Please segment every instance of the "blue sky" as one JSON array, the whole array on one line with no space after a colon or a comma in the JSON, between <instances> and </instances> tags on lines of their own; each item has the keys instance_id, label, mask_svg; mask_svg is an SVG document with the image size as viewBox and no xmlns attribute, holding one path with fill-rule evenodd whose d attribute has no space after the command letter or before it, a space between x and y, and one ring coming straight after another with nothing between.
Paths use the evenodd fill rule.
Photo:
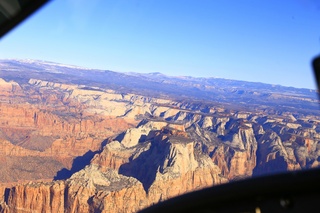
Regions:
<instances>
[{"instance_id":1,"label":"blue sky","mask_svg":"<svg viewBox=\"0 0 320 213\"><path fill-rule=\"evenodd\" d=\"M315 85L310 63L312 57L320 53L320 1L315 0L185 0L56 0L51 2L0 40L0 58L38 59L80 66L124 72L159 72L169 75L180 75L200 77L216 77L259 82L314 89Z\"/></svg>"}]
</instances>

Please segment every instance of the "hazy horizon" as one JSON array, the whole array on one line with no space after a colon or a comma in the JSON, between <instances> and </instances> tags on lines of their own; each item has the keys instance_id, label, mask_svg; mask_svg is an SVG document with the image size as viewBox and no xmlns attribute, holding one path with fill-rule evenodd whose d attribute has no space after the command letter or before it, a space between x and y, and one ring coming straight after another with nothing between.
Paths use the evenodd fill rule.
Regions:
<instances>
[{"instance_id":1,"label":"hazy horizon","mask_svg":"<svg viewBox=\"0 0 320 213\"><path fill-rule=\"evenodd\" d=\"M53 61L49 61L37 59L32 59L12 58L2 58L0 61L4 60L17 61L29 63L37 62L46 64L50 64L59 66L86 70L91 71L89 70L96 71L108 71L125 74L127 75L138 74L142 74L140 75L147 74L159 74L163 75L167 77L176 78L185 78L206 79L222 79L236 81L240 81L254 83L259 83L268 85L286 87L290 88L290 87L298 89L305 89L317 91L319 89L306 88L302 87L284 86L286 85L268 83L256 81L250 81L242 80L231 78L227 78L216 76L202 76L182 75L172 75L159 72L128 72L118 71L107 69L102 69L91 67L87 67L81 66L74 64L67 64L59 62Z\"/></svg>"}]
</instances>

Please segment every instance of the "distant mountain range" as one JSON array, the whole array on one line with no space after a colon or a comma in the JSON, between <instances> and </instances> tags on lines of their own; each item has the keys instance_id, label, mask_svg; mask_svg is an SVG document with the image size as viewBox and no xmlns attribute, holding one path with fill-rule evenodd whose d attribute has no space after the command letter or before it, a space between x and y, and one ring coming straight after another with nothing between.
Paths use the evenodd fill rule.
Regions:
<instances>
[{"instance_id":1,"label":"distant mountain range","mask_svg":"<svg viewBox=\"0 0 320 213\"><path fill-rule=\"evenodd\" d=\"M255 106L269 106L290 107L317 110L319 109L319 103L317 91L309 89L303 89L262 83L216 78L200 78L185 76L169 76L159 73L149 73L145 74L139 73L121 73L108 70L101 70L84 68L56 63L37 60L0 60L0 77L9 80L21 81L25 82L32 78L43 80L65 83L71 83L107 89L113 89L123 93L131 92L154 97L162 97L169 96L174 97L180 101L191 99L198 100L202 102L207 101L221 103L228 103L234 106L250 107Z\"/></svg>"}]
</instances>

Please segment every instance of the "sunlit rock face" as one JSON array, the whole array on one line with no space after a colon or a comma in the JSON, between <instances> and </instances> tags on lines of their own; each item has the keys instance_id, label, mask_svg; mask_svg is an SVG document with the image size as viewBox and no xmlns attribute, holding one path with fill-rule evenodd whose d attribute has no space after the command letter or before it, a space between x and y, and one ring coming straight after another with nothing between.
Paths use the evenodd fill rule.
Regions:
<instances>
[{"instance_id":1,"label":"sunlit rock face","mask_svg":"<svg viewBox=\"0 0 320 213\"><path fill-rule=\"evenodd\" d=\"M270 92L268 85L263 86L259 85L259 91L253 91L251 83L247 82L228 81L232 86L231 90L222 79L167 78L139 75L128 76L111 72L95 72L99 79L88 71L67 69L65 73L59 67L59 75L50 72L48 66L44 70L38 67L30 70L30 77L19 71L20 78L14 78L18 74L0 73L5 78L0 80L0 212L135 212L143 208L184 193L244 178L319 166L320 117L314 106L319 103L312 96L312 91L298 90L291 92L286 88L276 88L285 93ZM248 88L238 89L244 84L249 84ZM78 75L72 76L72 71Z\"/></svg>"},{"instance_id":2,"label":"sunlit rock face","mask_svg":"<svg viewBox=\"0 0 320 213\"><path fill-rule=\"evenodd\" d=\"M73 161L78 157L85 156L82 160L89 164L90 160L86 159L86 156L91 157L101 148L101 144L106 138L119 133L137 124L136 120L130 118L116 117L117 113L113 115L102 113L108 111L108 103L104 108L103 112L98 111L104 106L103 101L98 104L89 101L101 93L77 89L78 87L74 85L65 85L37 80L31 79L28 83L21 86L15 82L7 82L1 79L0 90L0 97L1 101L0 112L0 150L1 154L0 161L0 182L6 183L8 182L37 180L41 179L46 180L52 180L60 170L73 170ZM114 98L111 92L110 97L106 95L106 99Z\"/></svg>"},{"instance_id":3,"label":"sunlit rock face","mask_svg":"<svg viewBox=\"0 0 320 213\"><path fill-rule=\"evenodd\" d=\"M68 212L85 212L92 211L121 212L134 212L145 207L163 200L188 192L223 183L228 180L222 177L220 170L212 161L210 157L200 152L200 150L195 150L194 141L188 137L187 133L180 130L174 129L168 125L157 130L159 123L148 123L139 128L152 128L147 137L136 146L128 148L123 145L121 141L112 141L107 144L102 152L94 157L89 165L73 175L65 181L58 181L47 183L32 183L24 185L19 185L10 189L7 202L3 207L18 213L20 209L34 209L40 211L60 211L62 207Z\"/></svg>"}]
</instances>

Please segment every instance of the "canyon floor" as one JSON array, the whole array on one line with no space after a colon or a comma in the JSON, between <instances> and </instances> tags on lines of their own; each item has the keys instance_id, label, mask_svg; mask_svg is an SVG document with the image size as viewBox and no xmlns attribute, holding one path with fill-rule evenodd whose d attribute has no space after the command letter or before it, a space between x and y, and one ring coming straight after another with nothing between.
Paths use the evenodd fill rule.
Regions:
<instances>
[{"instance_id":1,"label":"canyon floor","mask_svg":"<svg viewBox=\"0 0 320 213\"><path fill-rule=\"evenodd\" d=\"M318 91L257 83L215 78L171 77L156 73L145 74L131 73L120 73L75 67L50 62L23 60L0 60L0 212L136 212L146 207L178 195L216 185L251 177L309 168L318 167L320 162L320 120Z\"/></svg>"}]
</instances>

